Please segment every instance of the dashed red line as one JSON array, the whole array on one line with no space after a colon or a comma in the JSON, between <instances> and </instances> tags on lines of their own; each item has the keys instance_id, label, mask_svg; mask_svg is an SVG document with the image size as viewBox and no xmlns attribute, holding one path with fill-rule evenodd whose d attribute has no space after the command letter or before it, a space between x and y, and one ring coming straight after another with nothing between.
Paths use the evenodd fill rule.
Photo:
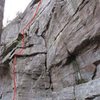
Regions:
<instances>
[{"instance_id":1,"label":"dashed red line","mask_svg":"<svg viewBox=\"0 0 100 100\"><path fill-rule=\"evenodd\" d=\"M23 53L23 49L19 50L21 51L17 51L19 52L15 54L13 61L13 81L14 85L14 89L13 93L14 91L13 96L13 100L16 100L17 89L16 82L16 61L17 63L16 58L17 60L16 55L19 55ZM30 22L26 24L26 25L21 32L22 36L23 36L22 39L22 46L23 48L25 44L24 39L25 39L24 35L24 31L27 30L28 26L29 28L35 18L39 10L40 6L42 2L42 0L40 0L35 12L32 19L29 21Z\"/></svg>"}]
</instances>

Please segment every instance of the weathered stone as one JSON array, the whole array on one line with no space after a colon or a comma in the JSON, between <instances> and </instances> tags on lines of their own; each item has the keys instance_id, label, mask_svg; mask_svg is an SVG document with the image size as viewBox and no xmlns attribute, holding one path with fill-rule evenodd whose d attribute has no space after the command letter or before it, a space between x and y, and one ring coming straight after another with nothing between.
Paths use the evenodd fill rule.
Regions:
<instances>
[{"instance_id":1,"label":"weathered stone","mask_svg":"<svg viewBox=\"0 0 100 100\"><path fill-rule=\"evenodd\" d=\"M53 92L53 96L54 94L53 99L54 100L75 100L74 91L74 87L69 87L67 88L66 88L62 90L61 90L58 92Z\"/></svg>"},{"instance_id":2,"label":"weathered stone","mask_svg":"<svg viewBox=\"0 0 100 100\"><path fill-rule=\"evenodd\" d=\"M95 79L100 78L100 63L97 67L95 74Z\"/></svg>"},{"instance_id":3,"label":"weathered stone","mask_svg":"<svg viewBox=\"0 0 100 100\"><path fill-rule=\"evenodd\" d=\"M96 66L92 64L90 65L85 66L82 70L81 68L80 72L81 74L83 79L86 81L92 80L94 76L96 68Z\"/></svg>"},{"instance_id":4,"label":"weathered stone","mask_svg":"<svg viewBox=\"0 0 100 100\"><path fill-rule=\"evenodd\" d=\"M1 42L1 38L2 26L3 26L2 23L3 25L2 21L3 23L3 18L4 8L5 0L1 0L0 3L0 40Z\"/></svg>"},{"instance_id":5,"label":"weathered stone","mask_svg":"<svg viewBox=\"0 0 100 100\"><path fill-rule=\"evenodd\" d=\"M73 66L72 65L68 66L63 66L57 67L56 65L54 69L53 67L51 73L52 83L54 91L58 91L62 89L63 88L70 87L68 86L73 86L75 84L75 80Z\"/></svg>"},{"instance_id":6,"label":"weathered stone","mask_svg":"<svg viewBox=\"0 0 100 100\"><path fill-rule=\"evenodd\" d=\"M9 44L10 42L14 42L13 41L18 35L19 34L20 22L19 22L15 20L16 21L14 21L7 26L3 31L2 34L3 34L1 38L1 42L4 44L8 44L7 43Z\"/></svg>"},{"instance_id":7,"label":"weathered stone","mask_svg":"<svg viewBox=\"0 0 100 100\"><path fill-rule=\"evenodd\" d=\"M87 83L77 86L76 85L75 92L76 100L84 100L86 98L91 98L92 97L100 94L100 87L99 89L100 85L100 81L99 83L100 79L96 79L98 80L91 81Z\"/></svg>"},{"instance_id":8,"label":"weathered stone","mask_svg":"<svg viewBox=\"0 0 100 100\"><path fill-rule=\"evenodd\" d=\"M7 87L4 92L3 96L3 100L7 100L13 96L13 86L14 88L13 79L13 58L16 57L16 77L17 93L17 97L16 95L17 100L99 100L100 96L100 74L99 76L100 70L100 31L100 16L99 12L100 8L100 0L42 0L42 3L38 13L34 20L30 25L25 31L24 46L22 44L22 37L18 38L20 34L19 34L25 26L31 19L37 7L39 2L35 3L31 2L26 9L24 13L23 13L18 17L13 20L8 26L4 28L2 35L2 42L6 46L6 50L2 45L2 52L4 56L2 62L2 63L9 62L9 66L12 79L8 78L9 79L3 78L7 81L3 83L3 87ZM15 41L18 43L14 46ZM1 84L1 79L0 82Z\"/></svg>"}]
</instances>

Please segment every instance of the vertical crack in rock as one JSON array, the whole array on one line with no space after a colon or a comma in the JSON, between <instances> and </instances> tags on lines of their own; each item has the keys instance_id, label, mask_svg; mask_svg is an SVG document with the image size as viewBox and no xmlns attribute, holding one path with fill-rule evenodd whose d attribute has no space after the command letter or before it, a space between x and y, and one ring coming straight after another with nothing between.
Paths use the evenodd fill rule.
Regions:
<instances>
[{"instance_id":1,"label":"vertical crack in rock","mask_svg":"<svg viewBox=\"0 0 100 100\"><path fill-rule=\"evenodd\" d=\"M98 2L96 1L95 0L95 5L93 11L93 15L95 15L95 13L97 6Z\"/></svg>"},{"instance_id":2,"label":"vertical crack in rock","mask_svg":"<svg viewBox=\"0 0 100 100\"><path fill-rule=\"evenodd\" d=\"M47 67L47 53L45 53L45 73L46 73L48 74L44 74L47 76L44 76L49 78L49 82L48 80L49 84L49 88L48 86L44 88L47 89L45 90L49 89L53 91L53 85L51 76L51 72L49 71L48 73ZM44 30L40 36L37 34L39 30L39 26L36 31L37 32L35 32L38 37L42 37L45 43L45 48L47 48L47 44L45 36L46 31L50 28L49 27L51 19L51 14L50 17L44 29Z\"/></svg>"},{"instance_id":3,"label":"vertical crack in rock","mask_svg":"<svg viewBox=\"0 0 100 100\"><path fill-rule=\"evenodd\" d=\"M87 4L89 3L89 0L83 0L79 6L78 7L74 14L69 18L69 20L60 31L59 34L58 32L56 38L55 36L55 41L56 41L58 37L66 27L70 22L73 18L78 12L80 10ZM81 6L82 6L82 7L81 8Z\"/></svg>"},{"instance_id":4,"label":"vertical crack in rock","mask_svg":"<svg viewBox=\"0 0 100 100\"><path fill-rule=\"evenodd\" d=\"M45 55L45 69L47 72L47 52Z\"/></svg>"},{"instance_id":5,"label":"vertical crack in rock","mask_svg":"<svg viewBox=\"0 0 100 100\"><path fill-rule=\"evenodd\" d=\"M50 80L50 87L49 88L53 91L54 90L53 85L51 74L51 71L48 72L48 73Z\"/></svg>"},{"instance_id":6,"label":"vertical crack in rock","mask_svg":"<svg viewBox=\"0 0 100 100\"><path fill-rule=\"evenodd\" d=\"M43 37L44 36L44 32L45 34L48 29L49 29L51 18L52 18L50 14L50 17L47 23L43 32L42 33Z\"/></svg>"},{"instance_id":7,"label":"vertical crack in rock","mask_svg":"<svg viewBox=\"0 0 100 100\"><path fill-rule=\"evenodd\" d=\"M3 63L0 63L0 77L3 78L6 76L9 76L10 78L10 68L9 61L7 61Z\"/></svg>"},{"instance_id":8,"label":"vertical crack in rock","mask_svg":"<svg viewBox=\"0 0 100 100\"><path fill-rule=\"evenodd\" d=\"M94 74L93 72L92 81L95 77L97 72L97 65L95 68Z\"/></svg>"},{"instance_id":9,"label":"vertical crack in rock","mask_svg":"<svg viewBox=\"0 0 100 100\"><path fill-rule=\"evenodd\" d=\"M89 2L89 0L83 0L78 7L73 15L74 17L76 15L78 11L82 10L83 7L87 5L86 4L90 3Z\"/></svg>"},{"instance_id":10,"label":"vertical crack in rock","mask_svg":"<svg viewBox=\"0 0 100 100\"><path fill-rule=\"evenodd\" d=\"M8 76L10 71L10 67L11 61L15 55L17 56L17 64L18 62L17 71L17 78L18 85L22 84L18 88L18 98L19 100L35 99L58 99L60 100L69 98L69 99L73 98L73 100L82 99L90 100L95 99L100 96L100 89L96 87L100 86L98 77L99 77L99 68L100 60L97 60L100 58L99 53L100 43L99 12L98 14L99 8L99 0L93 1L95 0L48 0L44 0L39 12L36 18L36 23L38 22L38 26L35 22L29 27L34 29L29 29L28 37L30 35L29 39L25 38L25 47L21 47L20 43L22 39L21 33L17 36L15 40L11 40L10 46L6 41L11 38L4 35L4 40L3 40L6 45L5 50L4 48L2 56L3 56L3 63L0 63L0 78L1 78L7 75ZM21 17L20 23L18 27L22 27L32 16L31 14L37 5L36 4L41 0L33 0L29 5L26 10L23 17ZM7 81L3 84L8 88L4 90L6 94L4 99L12 97L12 92L6 92L11 90L11 80L7 79ZM12 28L15 25L11 23L9 29L5 28L6 34L13 32L15 36L16 35L13 31L17 30L16 27ZM16 51L20 49L24 49L24 53L19 55L16 55ZM66 49L63 45L63 42L66 42ZM54 92L55 96L51 96ZM15 20L14 23L19 22ZM93 65L87 65L91 63ZM85 82L89 79L89 82ZM94 82L97 83L98 84L94 84ZM43 52L42 49L42 45L43 47ZM22 18L24 22L22 22ZM34 35L34 37L30 36ZM8 34L11 35L13 34Z\"/></svg>"}]
</instances>

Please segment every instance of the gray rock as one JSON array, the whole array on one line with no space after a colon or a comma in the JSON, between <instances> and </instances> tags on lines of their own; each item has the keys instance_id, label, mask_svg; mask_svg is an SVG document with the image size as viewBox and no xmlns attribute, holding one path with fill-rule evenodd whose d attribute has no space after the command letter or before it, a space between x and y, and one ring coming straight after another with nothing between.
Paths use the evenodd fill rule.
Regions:
<instances>
[{"instance_id":1,"label":"gray rock","mask_svg":"<svg viewBox=\"0 0 100 100\"><path fill-rule=\"evenodd\" d=\"M3 19L4 9L5 0L0 0L0 43L1 41L1 35L3 23Z\"/></svg>"},{"instance_id":2,"label":"gray rock","mask_svg":"<svg viewBox=\"0 0 100 100\"><path fill-rule=\"evenodd\" d=\"M19 34L25 26L32 18L38 4L38 1L32 5L33 1L29 4L25 11L20 16L16 18L7 26L3 29L1 42L4 43L4 48L3 45L0 49L2 51L1 54L3 55L2 64L3 66L7 61L10 66L7 68L11 69L6 71L10 73L8 79L8 74L3 78L4 82L2 87L4 88L3 95L3 100L7 100L13 96L13 66L13 59L16 55L16 76L17 94L16 99L19 100L99 100L100 96L100 44L100 16L99 12L100 8L100 0L42 0L42 3L38 13L34 20L30 25L25 31L24 47L22 44L22 36L18 38L21 34ZM19 51L23 51L20 54ZM1 81L0 79L0 83L2 83Z\"/></svg>"}]
</instances>

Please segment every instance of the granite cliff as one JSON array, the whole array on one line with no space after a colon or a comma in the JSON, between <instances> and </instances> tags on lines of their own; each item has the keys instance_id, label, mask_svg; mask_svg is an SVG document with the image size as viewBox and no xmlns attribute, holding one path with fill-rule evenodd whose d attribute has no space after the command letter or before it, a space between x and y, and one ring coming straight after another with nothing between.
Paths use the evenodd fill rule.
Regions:
<instances>
[{"instance_id":1,"label":"granite cliff","mask_svg":"<svg viewBox=\"0 0 100 100\"><path fill-rule=\"evenodd\" d=\"M13 68L13 59L15 54L17 58L16 67L16 72L17 92L17 96L16 100L100 100L100 12L100 0L42 0L42 3L38 13L34 21L28 30L26 30L25 41L25 45L23 48L21 45L21 40L22 38L20 32L24 25L26 25L32 17L35 10L39 2L39 0L35 3L31 2L26 9L23 14L18 16L8 25L4 28L2 33L1 40L1 45L2 61L0 65L1 71L0 70L1 78L0 83L2 84L3 90L3 95L2 100L12 100L13 92L13 76L12 72ZM18 55L15 53L22 49L23 49L23 53ZM1 10L0 13L1 15Z\"/></svg>"}]
</instances>

